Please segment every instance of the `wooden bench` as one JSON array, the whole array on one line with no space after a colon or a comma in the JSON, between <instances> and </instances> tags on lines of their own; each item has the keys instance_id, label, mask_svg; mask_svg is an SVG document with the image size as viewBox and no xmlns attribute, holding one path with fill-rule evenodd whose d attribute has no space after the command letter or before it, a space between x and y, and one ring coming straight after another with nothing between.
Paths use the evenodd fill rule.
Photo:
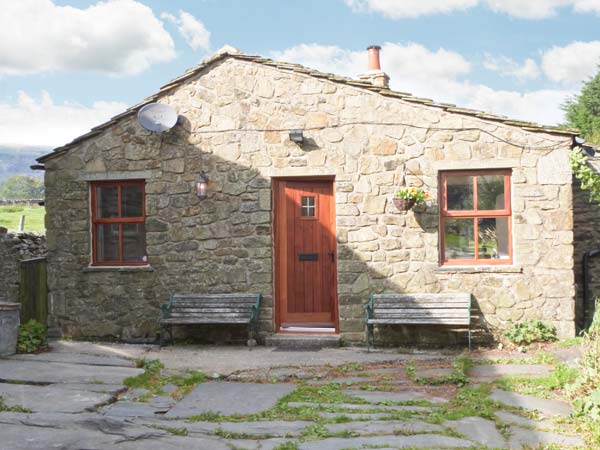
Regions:
<instances>
[{"instance_id":1,"label":"wooden bench","mask_svg":"<svg viewBox=\"0 0 600 450\"><path fill-rule=\"evenodd\" d=\"M160 330L160 345L163 345L165 332L168 332L172 343L173 341L172 326L177 325L220 324L248 324L248 339L257 338L257 327L261 295L257 294L175 294L170 297L168 304L160 305L161 315L159 319Z\"/></svg>"},{"instance_id":2,"label":"wooden bench","mask_svg":"<svg viewBox=\"0 0 600 450\"><path fill-rule=\"evenodd\" d=\"M374 325L419 325L423 324L432 325L468 326L468 339L469 351L471 347L471 334L470 321L471 295L467 293L451 293L449 294L371 294L370 299L365 307L366 311L367 334L368 348L374 345Z\"/></svg>"}]
</instances>

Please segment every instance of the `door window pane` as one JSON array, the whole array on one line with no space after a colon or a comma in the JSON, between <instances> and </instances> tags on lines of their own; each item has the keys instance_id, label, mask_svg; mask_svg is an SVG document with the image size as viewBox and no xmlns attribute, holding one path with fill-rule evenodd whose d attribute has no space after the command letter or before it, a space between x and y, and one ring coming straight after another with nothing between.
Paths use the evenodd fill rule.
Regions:
<instances>
[{"instance_id":1,"label":"door window pane","mask_svg":"<svg viewBox=\"0 0 600 450\"><path fill-rule=\"evenodd\" d=\"M121 205L122 217L140 217L143 213L143 200L142 187L139 185L123 185L121 195Z\"/></svg>"},{"instance_id":2,"label":"door window pane","mask_svg":"<svg viewBox=\"0 0 600 450\"><path fill-rule=\"evenodd\" d=\"M481 259L510 259L509 236L509 221L505 216L500 218L482 218L478 219L478 257Z\"/></svg>"},{"instance_id":3,"label":"door window pane","mask_svg":"<svg viewBox=\"0 0 600 450\"><path fill-rule=\"evenodd\" d=\"M145 246L144 237L145 235L144 224L138 223L133 224L122 224L123 234L123 261L136 261L140 262L145 261Z\"/></svg>"},{"instance_id":4,"label":"door window pane","mask_svg":"<svg viewBox=\"0 0 600 450\"><path fill-rule=\"evenodd\" d=\"M96 230L96 259L100 262L105 262L119 260L119 224L98 224Z\"/></svg>"},{"instance_id":5,"label":"door window pane","mask_svg":"<svg viewBox=\"0 0 600 450\"><path fill-rule=\"evenodd\" d=\"M114 186L96 186L96 193L97 217L102 218L107 218L118 217L118 187Z\"/></svg>"},{"instance_id":6,"label":"door window pane","mask_svg":"<svg viewBox=\"0 0 600 450\"><path fill-rule=\"evenodd\" d=\"M315 198L314 196L301 196L301 217L315 217L316 213Z\"/></svg>"},{"instance_id":7,"label":"door window pane","mask_svg":"<svg viewBox=\"0 0 600 450\"><path fill-rule=\"evenodd\" d=\"M473 176L447 176L447 210L474 210L473 193Z\"/></svg>"},{"instance_id":8,"label":"door window pane","mask_svg":"<svg viewBox=\"0 0 600 450\"><path fill-rule=\"evenodd\" d=\"M505 206L504 187L504 175L482 175L477 177L478 205L477 204L479 210L503 210Z\"/></svg>"},{"instance_id":9,"label":"door window pane","mask_svg":"<svg viewBox=\"0 0 600 450\"><path fill-rule=\"evenodd\" d=\"M445 259L475 259L474 224L474 219L445 219L444 241L445 243Z\"/></svg>"}]
</instances>

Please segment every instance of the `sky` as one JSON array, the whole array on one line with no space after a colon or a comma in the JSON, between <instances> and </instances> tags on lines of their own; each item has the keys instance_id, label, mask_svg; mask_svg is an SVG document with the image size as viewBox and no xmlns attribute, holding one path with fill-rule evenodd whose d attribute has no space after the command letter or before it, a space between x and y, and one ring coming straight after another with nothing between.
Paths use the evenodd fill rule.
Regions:
<instances>
[{"instance_id":1,"label":"sky","mask_svg":"<svg viewBox=\"0 0 600 450\"><path fill-rule=\"evenodd\" d=\"M579 93L582 83L597 72L600 61L600 0L179 0L0 0L0 145L58 147L154 93L164 84L228 44L243 51L355 78L367 68L366 46L382 45L382 69L390 75L390 88L439 101L551 125L562 123L564 119L561 103Z\"/></svg>"}]
</instances>

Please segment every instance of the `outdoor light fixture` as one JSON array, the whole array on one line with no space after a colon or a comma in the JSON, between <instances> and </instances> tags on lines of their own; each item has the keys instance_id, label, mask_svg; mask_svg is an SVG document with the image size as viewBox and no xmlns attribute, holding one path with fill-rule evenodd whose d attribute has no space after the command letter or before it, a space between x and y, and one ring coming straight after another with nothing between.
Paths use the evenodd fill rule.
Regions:
<instances>
[{"instance_id":1,"label":"outdoor light fixture","mask_svg":"<svg viewBox=\"0 0 600 450\"><path fill-rule=\"evenodd\" d=\"M196 191L197 195L200 200L205 199L207 196L207 185L209 180L208 177L204 171L202 171L199 175L197 180L196 183Z\"/></svg>"},{"instance_id":2,"label":"outdoor light fixture","mask_svg":"<svg viewBox=\"0 0 600 450\"><path fill-rule=\"evenodd\" d=\"M303 130L301 129L291 129L289 132L289 137L291 141L296 143L299 144L303 143L304 139L303 134Z\"/></svg>"}]
</instances>

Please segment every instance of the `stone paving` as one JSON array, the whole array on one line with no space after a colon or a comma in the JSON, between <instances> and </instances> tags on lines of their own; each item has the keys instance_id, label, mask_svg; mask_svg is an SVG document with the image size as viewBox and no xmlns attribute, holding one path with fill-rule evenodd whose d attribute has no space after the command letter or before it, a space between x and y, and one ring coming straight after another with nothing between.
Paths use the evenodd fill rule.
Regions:
<instances>
[{"instance_id":1,"label":"stone paving","mask_svg":"<svg viewBox=\"0 0 600 450\"><path fill-rule=\"evenodd\" d=\"M583 440L558 419L570 413L569 405L558 400L541 399L491 388L489 398L507 406L490 417L448 415L459 387L451 385L418 385L407 375L406 362L411 359L408 355L394 356L386 351L369 360L348 361L349 350L344 350L344 365L302 365L233 371L229 374L197 385L180 399L178 386L169 382L156 393L143 389L128 389L122 384L124 378L142 373L130 359L114 354L87 352L91 347L71 345L69 352L53 352L37 355L22 355L0 360L0 394L7 405L28 408L31 412L0 412L0 449L21 450L57 448L62 450L89 449L146 450L181 449L324 450L374 448L424 448L533 449L552 444L557 448L584 447ZM527 364L485 364L472 367L473 385L481 386L507 375L544 376L552 370L550 366ZM413 359L417 376L424 374L432 378L448 375L453 360L451 356L428 354L427 358Z\"/></svg>"}]
</instances>

